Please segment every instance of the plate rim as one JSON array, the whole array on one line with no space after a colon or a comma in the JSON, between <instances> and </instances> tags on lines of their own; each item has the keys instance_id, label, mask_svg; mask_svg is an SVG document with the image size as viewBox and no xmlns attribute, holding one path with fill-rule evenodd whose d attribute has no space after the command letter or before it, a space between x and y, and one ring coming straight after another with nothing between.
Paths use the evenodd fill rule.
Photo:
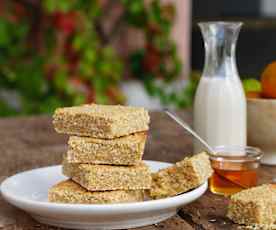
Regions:
<instances>
[{"instance_id":1,"label":"plate rim","mask_svg":"<svg viewBox=\"0 0 276 230\"><path fill-rule=\"evenodd\" d=\"M74 204L52 203L48 201L37 201L12 194L8 193L8 185L14 178L23 174L29 173L35 171L45 170L51 168L56 168L62 165L53 165L29 170L18 173L5 179L1 184L0 188L2 196L7 202L12 204L22 209L27 210L40 210L49 211L49 209L55 209L55 211L61 211L64 213L70 213L74 210L80 212L94 211L96 210L98 214L102 214L107 212L111 214L118 214L118 212L128 210L134 212L138 212L142 209L145 211L151 211L159 209L170 208L178 207L190 201L196 199L201 196L205 193L208 187L208 180L196 188L189 191L188 192L171 197L154 200L149 200L138 202L125 203L109 204ZM148 164L153 163L164 163L169 165L173 165L171 163L151 160L144 160L144 162ZM28 209L25 207L33 207ZM198 195L199 192L202 195Z\"/></svg>"}]
</instances>

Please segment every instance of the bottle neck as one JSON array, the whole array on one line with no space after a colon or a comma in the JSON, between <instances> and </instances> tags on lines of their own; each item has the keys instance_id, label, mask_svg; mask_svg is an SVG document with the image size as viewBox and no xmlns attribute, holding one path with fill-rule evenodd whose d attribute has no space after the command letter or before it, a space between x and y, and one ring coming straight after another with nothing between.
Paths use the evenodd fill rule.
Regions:
<instances>
[{"instance_id":1,"label":"bottle neck","mask_svg":"<svg viewBox=\"0 0 276 230\"><path fill-rule=\"evenodd\" d=\"M240 26L240 23L237 27L235 23L202 23L200 25L204 39L205 51L205 61L203 73L203 76L210 77L238 77L238 71L237 71L235 55L236 43Z\"/></svg>"},{"instance_id":2,"label":"bottle neck","mask_svg":"<svg viewBox=\"0 0 276 230\"><path fill-rule=\"evenodd\" d=\"M220 77L237 76L238 74L235 57L235 45L230 46L232 47L227 47L222 45L212 44L205 44L205 61L203 73L203 76L214 77Z\"/></svg>"}]
</instances>

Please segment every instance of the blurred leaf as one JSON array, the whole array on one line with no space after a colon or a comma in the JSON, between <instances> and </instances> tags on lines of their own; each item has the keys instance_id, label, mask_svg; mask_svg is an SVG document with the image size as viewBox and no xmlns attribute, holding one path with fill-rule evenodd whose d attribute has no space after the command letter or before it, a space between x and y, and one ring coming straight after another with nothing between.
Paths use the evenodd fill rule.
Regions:
<instances>
[{"instance_id":1,"label":"blurred leaf","mask_svg":"<svg viewBox=\"0 0 276 230\"><path fill-rule=\"evenodd\" d=\"M8 22L2 19L1 21L0 19L0 46L5 46L9 45L10 41L9 34L9 30L8 32L9 27Z\"/></svg>"},{"instance_id":2,"label":"blurred leaf","mask_svg":"<svg viewBox=\"0 0 276 230\"><path fill-rule=\"evenodd\" d=\"M84 57L87 61L88 62L93 63L95 62L97 58L97 54L96 54L95 50L90 49L86 49L84 52Z\"/></svg>"},{"instance_id":3,"label":"blurred leaf","mask_svg":"<svg viewBox=\"0 0 276 230\"><path fill-rule=\"evenodd\" d=\"M15 84L23 95L36 98L38 98L46 94L48 86L44 76L43 70L42 65L43 67L43 61L41 58L37 57L38 58L34 58L32 62L28 63L22 63L20 66L19 64L15 67L16 73L15 71L16 82Z\"/></svg>"},{"instance_id":4,"label":"blurred leaf","mask_svg":"<svg viewBox=\"0 0 276 230\"><path fill-rule=\"evenodd\" d=\"M74 36L73 45L74 49L78 51L80 51L80 50L85 48L86 46L86 41L85 37L81 36L76 36L75 38Z\"/></svg>"},{"instance_id":5,"label":"blurred leaf","mask_svg":"<svg viewBox=\"0 0 276 230\"><path fill-rule=\"evenodd\" d=\"M73 100L73 105L80 105L85 103L85 96L80 94L79 94L75 96Z\"/></svg>"},{"instance_id":6,"label":"blurred leaf","mask_svg":"<svg viewBox=\"0 0 276 230\"><path fill-rule=\"evenodd\" d=\"M170 39L170 34L174 13L174 7L169 4L163 4L158 0L154 0L147 4L140 0L120 0L124 7L123 17L119 19L119 25L134 27L145 35L145 46L133 52L129 57L129 63L125 63L113 46L112 38L107 34L101 34L102 20L107 12L103 10L102 2L95 0L42 0L43 23L36 22L37 14L30 11L26 14L19 15L12 12L9 7L5 7L3 12L7 13L9 20L0 17L0 85L6 88L12 88L18 91L22 98L23 114L44 113L51 113L56 107L63 106L75 105L94 100L99 103L118 103L124 100L117 84L123 76L125 65L130 64L132 75L143 81L150 95L157 97L165 104L186 104L192 94L192 88L186 92L170 94L166 92L165 87L155 83L154 78L162 76L165 83L170 80L177 78L181 70L181 65L175 45ZM161 68L143 68L148 64L145 55L149 47L153 47L160 58ZM93 87L93 94L86 91ZM71 16L78 22L72 23ZM70 29L70 35L63 33ZM55 21L57 16L59 17L59 24Z\"/></svg>"},{"instance_id":7,"label":"blurred leaf","mask_svg":"<svg viewBox=\"0 0 276 230\"><path fill-rule=\"evenodd\" d=\"M125 12L125 16L124 17L127 22L132 25L138 28L141 28L145 26L147 21L147 15L146 10L144 4L144 2L140 0L124 0L122 2L127 9Z\"/></svg>"},{"instance_id":8,"label":"blurred leaf","mask_svg":"<svg viewBox=\"0 0 276 230\"><path fill-rule=\"evenodd\" d=\"M134 76L141 79L143 75L144 71L145 70L141 67L145 55L145 51L142 49L140 49L130 55L130 67L132 72Z\"/></svg>"},{"instance_id":9,"label":"blurred leaf","mask_svg":"<svg viewBox=\"0 0 276 230\"><path fill-rule=\"evenodd\" d=\"M47 98L45 98L47 99L43 101L38 104L39 109L39 113L44 113L53 114L53 113L57 107L58 108L64 106L64 103L59 99L57 99L59 98L55 96L51 96Z\"/></svg>"},{"instance_id":10,"label":"blurred leaf","mask_svg":"<svg viewBox=\"0 0 276 230\"><path fill-rule=\"evenodd\" d=\"M18 112L13 109L4 102L5 101L0 100L0 116L3 117L10 116L14 116L18 114Z\"/></svg>"},{"instance_id":11,"label":"blurred leaf","mask_svg":"<svg viewBox=\"0 0 276 230\"><path fill-rule=\"evenodd\" d=\"M68 90L68 78L67 71L61 68L59 68L55 74L54 77L53 81L54 83L55 88L60 91L66 91L67 88L67 91L71 91L69 90L71 89Z\"/></svg>"},{"instance_id":12,"label":"blurred leaf","mask_svg":"<svg viewBox=\"0 0 276 230\"><path fill-rule=\"evenodd\" d=\"M79 70L82 75L83 76L88 79L92 79L94 74L94 67L96 66L91 65L91 63L85 61L81 61L79 64Z\"/></svg>"},{"instance_id":13,"label":"blurred leaf","mask_svg":"<svg viewBox=\"0 0 276 230\"><path fill-rule=\"evenodd\" d=\"M53 13L51 12L58 11L67 12L74 9L76 5L76 0L43 0L42 2L44 6L47 11Z\"/></svg>"}]
</instances>

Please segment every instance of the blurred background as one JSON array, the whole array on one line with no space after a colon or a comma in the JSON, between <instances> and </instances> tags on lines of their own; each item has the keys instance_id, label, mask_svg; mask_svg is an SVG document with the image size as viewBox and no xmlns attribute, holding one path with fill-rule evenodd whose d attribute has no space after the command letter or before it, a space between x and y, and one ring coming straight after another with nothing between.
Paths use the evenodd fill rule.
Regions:
<instances>
[{"instance_id":1,"label":"blurred background","mask_svg":"<svg viewBox=\"0 0 276 230\"><path fill-rule=\"evenodd\" d=\"M30 115L35 114L52 113L55 108L93 102L104 104L124 104L144 106L151 109L159 109L165 106L181 109L191 107L193 103L193 98L203 65L204 59L204 52L203 41L197 23L200 21L221 20L245 22L237 44L237 60L240 76L244 81L246 88L259 88L259 81L253 80L260 78L265 67L276 58L276 0L204 0L144 0L0 0L0 116ZM276 73L276 67L270 71Z\"/></svg>"}]
</instances>

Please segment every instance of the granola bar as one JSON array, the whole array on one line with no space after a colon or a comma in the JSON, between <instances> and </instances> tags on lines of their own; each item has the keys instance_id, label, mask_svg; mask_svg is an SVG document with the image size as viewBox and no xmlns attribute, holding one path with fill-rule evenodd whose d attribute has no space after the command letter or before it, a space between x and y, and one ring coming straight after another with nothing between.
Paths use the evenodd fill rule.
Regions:
<instances>
[{"instance_id":1,"label":"granola bar","mask_svg":"<svg viewBox=\"0 0 276 230\"><path fill-rule=\"evenodd\" d=\"M142 162L137 165L133 166L124 166L102 165L84 164L72 163L68 163L65 159L63 162L63 174L79 184L88 190L93 191L119 190L128 190L145 189L149 189L151 185L151 176L149 168Z\"/></svg>"},{"instance_id":2,"label":"granola bar","mask_svg":"<svg viewBox=\"0 0 276 230\"><path fill-rule=\"evenodd\" d=\"M157 172L152 174L152 186L150 192L150 196L154 199L156 199L173 196L185 192L189 190L197 187L202 184L211 176L213 171L211 167L208 155L205 153L201 153L196 155L189 158L185 158L185 159L168 168L162 169Z\"/></svg>"},{"instance_id":3,"label":"granola bar","mask_svg":"<svg viewBox=\"0 0 276 230\"><path fill-rule=\"evenodd\" d=\"M69 149L66 155L66 158L69 163L81 163L102 164L125 165L133 165L137 164L141 162L147 136L145 132L142 132L110 140L106 139L99 139L87 137L83 137L71 136L68 143L69 145Z\"/></svg>"},{"instance_id":4,"label":"granola bar","mask_svg":"<svg viewBox=\"0 0 276 230\"><path fill-rule=\"evenodd\" d=\"M136 202L144 200L144 190L118 190L114 191L94 192L89 191L79 185L71 180L67 180L59 183L55 185L49 190L48 194L48 198L50 202L62 203L85 204L106 204L117 203Z\"/></svg>"},{"instance_id":5,"label":"granola bar","mask_svg":"<svg viewBox=\"0 0 276 230\"><path fill-rule=\"evenodd\" d=\"M150 119L148 113L144 108L134 107L115 105L101 105L91 104L89 105L85 105L72 107L58 108L55 112L53 116L53 122L55 129L58 133L70 134L80 136L88 136L96 138L110 139L131 134L134 133L149 130L149 121Z\"/></svg>"},{"instance_id":6,"label":"granola bar","mask_svg":"<svg viewBox=\"0 0 276 230\"><path fill-rule=\"evenodd\" d=\"M260 186L244 190L231 196L230 203L229 203L227 216L236 223L249 225L256 224L270 225L276 223L276 188L272 185L266 184Z\"/></svg>"}]
</instances>

